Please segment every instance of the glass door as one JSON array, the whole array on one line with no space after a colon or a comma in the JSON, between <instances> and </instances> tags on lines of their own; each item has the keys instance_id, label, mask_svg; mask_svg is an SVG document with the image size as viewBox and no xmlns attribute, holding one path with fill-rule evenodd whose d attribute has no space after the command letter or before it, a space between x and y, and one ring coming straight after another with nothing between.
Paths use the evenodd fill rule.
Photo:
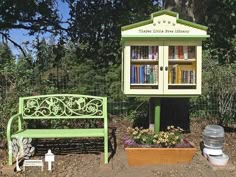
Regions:
<instances>
[{"instance_id":1,"label":"glass door","mask_svg":"<svg viewBox=\"0 0 236 177\"><path fill-rule=\"evenodd\" d=\"M160 70L160 67L163 66L163 51L162 47L163 43L154 41L130 41L125 44L124 52L125 56L124 57L124 83L126 84L124 88L126 94L135 95L152 95L163 94L163 71Z\"/></svg>"},{"instance_id":2,"label":"glass door","mask_svg":"<svg viewBox=\"0 0 236 177\"><path fill-rule=\"evenodd\" d=\"M159 46L131 46L130 49L131 66L130 71L131 75L130 76L130 88L133 89L158 89L159 85L159 68L158 70L159 64Z\"/></svg>"},{"instance_id":3,"label":"glass door","mask_svg":"<svg viewBox=\"0 0 236 177\"><path fill-rule=\"evenodd\" d=\"M201 48L196 43L180 42L179 43L175 42L169 43L168 43L164 46L165 64L164 82L165 80L164 88L164 92L168 94L191 94L189 93L195 94L199 93L199 88L201 87L201 83L197 82L200 81L200 75L197 75L201 73L198 68L199 66L200 68L199 57Z\"/></svg>"}]
</instances>

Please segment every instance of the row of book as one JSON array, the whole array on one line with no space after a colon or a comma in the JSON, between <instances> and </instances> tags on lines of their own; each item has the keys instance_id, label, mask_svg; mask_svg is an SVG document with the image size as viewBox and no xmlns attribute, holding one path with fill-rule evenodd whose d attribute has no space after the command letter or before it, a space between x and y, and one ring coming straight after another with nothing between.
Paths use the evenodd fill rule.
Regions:
<instances>
[{"instance_id":1,"label":"row of book","mask_svg":"<svg viewBox=\"0 0 236 177\"><path fill-rule=\"evenodd\" d=\"M159 51L158 53L159 49L158 46L131 46L131 59L158 59Z\"/></svg>"},{"instance_id":2,"label":"row of book","mask_svg":"<svg viewBox=\"0 0 236 177\"><path fill-rule=\"evenodd\" d=\"M196 84L196 76L195 69L188 68L182 67L181 69L181 65L174 65L169 69L168 76L168 83L171 84Z\"/></svg>"},{"instance_id":3,"label":"row of book","mask_svg":"<svg viewBox=\"0 0 236 177\"><path fill-rule=\"evenodd\" d=\"M153 84L157 84L158 82L158 65L131 65L131 74L130 79L131 84L146 84L144 83Z\"/></svg>"},{"instance_id":4,"label":"row of book","mask_svg":"<svg viewBox=\"0 0 236 177\"><path fill-rule=\"evenodd\" d=\"M195 50L195 46L169 46L169 59L186 59L184 60L190 59L194 59L196 54Z\"/></svg>"}]
</instances>

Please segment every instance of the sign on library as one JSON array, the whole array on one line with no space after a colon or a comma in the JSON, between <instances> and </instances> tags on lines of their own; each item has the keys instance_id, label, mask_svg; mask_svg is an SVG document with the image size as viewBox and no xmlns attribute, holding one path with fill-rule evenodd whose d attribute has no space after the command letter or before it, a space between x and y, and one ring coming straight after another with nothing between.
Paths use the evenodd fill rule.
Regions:
<instances>
[{"instance_id":1,"label":"sign on library","mask_svg":"<svg viewBox=\"0 0 236 177\"><path fill-rule=\"evenodd\" d=\"M183 30L177 29L173 30L167 29L155 29L151 30L139 29L138 32L141 33L169 33L167 34L172 33L172 34L175 33L188 33L191 31L187 30Z\"/></svg>"}]
</instances>

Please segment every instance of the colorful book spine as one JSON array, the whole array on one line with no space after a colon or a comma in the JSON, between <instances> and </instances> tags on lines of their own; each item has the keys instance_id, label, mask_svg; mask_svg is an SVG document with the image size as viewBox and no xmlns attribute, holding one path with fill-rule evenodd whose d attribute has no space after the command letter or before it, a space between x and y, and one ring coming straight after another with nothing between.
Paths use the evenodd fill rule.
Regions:
<instances>
[{"instance_id":1,"label":"colorful book spine","mask_svg":"<svg viewBox=\"0 0 236 177\"><path fill-rule=\"evenodd\" d=\"M155 48L156 47L152 46L152 59L155 59Z\"/></svg>"},{"instance_id":2,"label":"colorful book spine","mask_svg":"<svg viewBox=\"0 0 236 177\"><path fill-rule=\"evenodd\" d=\"M134 59L135 57L135 53L134 48L135 47L131 46L131 59Z\"/></svg>"},{"instance_id":3,"label":"colorful book spine","mask_svg":"<svg viewBox=\"0 0 236 177\"><path fill-rule=\"evenodd\" d=\"M169 66L168 73L168 83L171 84L172 83L171 80L172 82L171 78L172 78L171 72L171 68Z\"/></svg>"},{"instance_id":4,"label":"colorful book spine","mask_svg":"<svg viewBox=\"0 0 236 177\"><path fill-rule=\"evenodd\" d=\"M181 83L184 84L184 72L186 71L182 70L181 71Z\"/></svg>"},{"instance_id":5,"label":"colorful book spine","mask_svg":"<svg viewBox=\"0 0 236 177\"><path fill-rule=\"evenodd\" d=\"M153 66L150 66L150 83L153 83L154 78L153 77Z\"/></svg>"},{"instance_id":6,"label":"colorful book spine","mask_svg":"<svg viewBox=\"0 0 236 177\"><path fill-rule=\"evenodd\" d=\"M158 59L159 57L159 47L157 45L155 48L155 59Z\"/></svg>"},{"instance_id":7,"label":"colorful book spine","mask_svg":"<svg viewBox=\"0 0 236 177\"><path fill-rule=\"evenodd\" d=\"M184 59L187 60L188 58L188 47L186 46L183 47Z\"/></svg>"},{"instance_id":8,"label":"colorful book spine","mask_svg":"<svg viewBox=\"0 0 236 177\"><path fill-rule=\"evenodd\" d=\"M169 59L174 59L175 57L175 51L174 48L175 50L174 46L169 46Z\"/></svg>"},{"instance_id":9,"label":"colorful book spine","mask_svg":"<svg viewBox=\"0 0 236 177\"><path fill-rule=\"evenodd\" d=\"M174 51L175 54L174 59L178 59L178 46L175 46L175 53Z\"/></svg>"},{"instance_id":10,"label":"colorful book spine","mask_svg":"<svg viewBox=\"0 0 236 177\"><path fill-rule=\"evenodd\" d=\"M135 66L133 65L131 65L131 83L135 83Z\"/></svg>"},{"instance_id":11,"label":"colorful book spine","mask_svg":"<svg viewBox=\"0 0 236 177\"><path fill-rule=\"evenodd\" d=\"M152 46L149 46L148 51L148 59L152 59Z\"/></svg>"},{"instance_id":12,"label":"colorful book spine","mask_svg":"<svg viewBox=\"0 0 236 177\"><path fill-rule=\"evenodd\" d=\"M147 83L150 83L150 65L146 65L147 69Z\"/></svg>"},{"instance_id":13,"label":"colorful book spine","mask_svg":"<svg viewBox=\"0 0 236 177\"><path fill-rule=\"evenodd\" d=\"M183 46L178 46L178 59L183 59Z\"/></svg>"},{"instance_id":14,"label":"colorful book spine","mask_svg":"<svg viewBox=\"0 0 236 177\"><path fill-rule=\"evenodd\" d=\"M194 69L193 72L193 84L196 84L196 74Z\"/></svg>"},{"instance_id":15,"label":"colorful book spine","mask_svg":"<svg viewBox=\"0 0 236 177\"><path fill-rule=\"evenodd\" d=\"M195 47L193 46L189 46L188 49L188 58L190 59L194 59L195 57Z\"/></svg>"},{"instance_id":16,"label":"colorful book spine","mask_svg":"<svg viewBox=\"0 0 236 177\"><path fill-rule=\"evenodd\" d=\"M144 76L145 78L144 71L144 66L140 66L140 83L144 84L142 83L144 83L144 78L145 80Z\"/></svg>"},{"instance_id":17,"label":"colorful book spine","mask_svg":"<svg viewBox=\"0 0 236 177\"><path fill-rule=\"evenodd\" d=\"M179 65L175 66L177 67L176 71L177 69L177 83L180 84L181 84L181 69Z\"/></svg>"}]
</instances>

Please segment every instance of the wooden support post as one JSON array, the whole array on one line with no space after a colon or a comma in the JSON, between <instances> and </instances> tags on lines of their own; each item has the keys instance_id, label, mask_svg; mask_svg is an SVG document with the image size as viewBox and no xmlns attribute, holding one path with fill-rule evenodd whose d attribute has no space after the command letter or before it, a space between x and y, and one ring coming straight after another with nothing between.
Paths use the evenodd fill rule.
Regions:
<instances>
[{"instance_id":1,"label":"wooden support post","mask_svg":"<svg viewBox=\"0 0 236 177\"><path fill-rule=\"evenodd\" d=\"M149 128L154 130L157 134L160 130L160 112L161 102L160 98L151 97L149 100Z\"/></svg>"},{"instance_id":2,"label":"wooden support post","mask_svg":"<svg viewBox=\"0 0 236 177\"><path fill-rule=\"evenodd\" d=\"M154 127L154 129L155 133L159 133L160 129L160 120L161 106L161 102L160 98L155 98L155 103L154 101L155 105L155 117L154 124L155 122Z\"/></svg>"}]
</instances>

